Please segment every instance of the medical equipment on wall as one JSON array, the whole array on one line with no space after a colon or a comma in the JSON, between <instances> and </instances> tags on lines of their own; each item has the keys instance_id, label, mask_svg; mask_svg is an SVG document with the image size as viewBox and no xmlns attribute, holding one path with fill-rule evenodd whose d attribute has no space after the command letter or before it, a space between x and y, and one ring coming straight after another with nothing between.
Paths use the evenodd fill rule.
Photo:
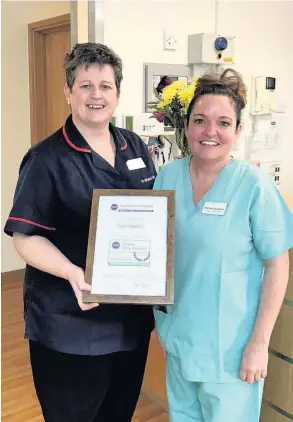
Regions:
<instances>
[{"instance_id":1,"label":"medical equipment on wall","mask_svg":"<svg viewBox=\"0 0 293 422\"><path fill-rule=\"evenodd\" d=\"M250 144L250 149L251 153L256 152L260 152L268 154L272 153L276 156L281 154L281 143L280 124L280 120L274 119L259 121L257 124L257 128L251 139Z\"/></svg>"},{"instance_id":2,"label":"medical equipment on wall","mask_svg":"<svg viewBox=\"0 0 293 422\"><path fill-rule=\"evenodd\" d=\"M218 64L229 65L234 64L234 36L223 36L214 34L201 33L195 34L188 35L188 64Z\"/></svg>"},{"instance_id":3,"label":"medical equipment on wall","mask_svg":"<svg viewBox=\"0 0 293 422\"><path fill-rule=\"evenodd\" d=\"M252 164L262 168L267 171L267 172L270 176L272 180L277 186L281 184L282 179L281 178L281 167L282 169L281 161L261 161L255 160L250 163Z\"/></svg>"},{"instance_id":4,"label":"medical equipment on wall","mask_svg":"<svg viewBox=\"0 0 293 422\"><path fill-rule=\"evenodd\" d=\"M154 118L151 117L153 113L140 113L133 115L127 115L123 116L123 127L132 131L136 133L143 141L146 144L147 148L157 170L170 159L170 155L164 151L165 145L164 128L164 124L159 122ZM173 147L170 145L170 149Z\"/></svg>"},{"instance_id":5,"label":"medical equipment on wall","mask_svg":"<svg viewBox=\"0 0 293 422\"><path fill-rule=\"evenodd\" d=\"M267 171L276 185L281 185L282 163L283 159L282 154L282 114L277 112L278 108L277 103L276 82L276 78L271 76L257 76L252 78L251 89L251 96L250 113L252 117L252 129L248 144L247 157L251 163L263 168Z\"/></svg>"},{"instance_id":6,"label":"medical equipment on wall","mask_svg":"<svg viewBox=\"0 0 293 422\"><path fill-rule=\"evenodd\" d=\"M253 119L258 119L254 123L255 127L253 135L250 138L247 146L249 154L248 158L251 163L265 169L272 178L276 185L280 185L281 181L283 156L282 153L282 122L283 124L282 116L273 115L271 118L266 118L264 115L262 120L259 120L255 115Z\"/></svg>"},{"instance_id":7,"label":"medical equipment on wall","mask_svg":"<svg viewBox=\"0 0 293 422\"><path fill-rule=\"evenodd\" d=\"M277 110L276 84L276 77L260 76L252 78L251 95L251 109L250 113L253 115L269 114Z\"/></svg>"}]
</instances>

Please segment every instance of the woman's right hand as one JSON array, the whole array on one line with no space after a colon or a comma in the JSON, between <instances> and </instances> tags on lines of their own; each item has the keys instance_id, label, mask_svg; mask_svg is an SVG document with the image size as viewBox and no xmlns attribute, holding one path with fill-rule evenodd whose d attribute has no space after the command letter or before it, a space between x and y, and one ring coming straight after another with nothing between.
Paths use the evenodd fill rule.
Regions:
<instances>
[{"instance_id":1,"label":"woman's right hand","mask_svg":"<svg viewBox=\"0 0 293 422\"><path fill-rule=\"evenodd\" d=\"M67 272L67 279L69 282L75 294L78 304L82 311L86 311L90 310L99 306L99 304L97 303L88 303L90 304L83 303L82 298L82 292L85 291L91 291L91 285L85 282L84 272L83 269L73 264L71 264Z\"/></svg>"}]
</instances>

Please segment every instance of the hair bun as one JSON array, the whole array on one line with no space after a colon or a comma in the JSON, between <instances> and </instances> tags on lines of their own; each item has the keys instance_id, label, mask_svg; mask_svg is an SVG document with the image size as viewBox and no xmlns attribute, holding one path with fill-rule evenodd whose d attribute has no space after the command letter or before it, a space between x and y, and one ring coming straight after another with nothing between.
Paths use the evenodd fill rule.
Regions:
<instances>
[{"instance_id":1,"label":"hair bun","mask_svg":"<svg viewBox=\"0 0 293 422\"><path fill-rule=\"evenodd\" d=\"M220 79L220 80L224 82L226 86L230 88L234 93L242 98L245 104L246 104L247 100L247 92L246 87L240 74L233 69L228 68L221 74Z\"/></svg>"},{"instance_id":2,"label":"hair bun","mask_svg":"<svg viewBox=\"0 0 293 422\"><path fill-rule=\"evenodd\" d=\"M216 86L220 87L225 88L232 91L236 96L241 98L243 105L244 109L247 99L246 88L242 78L240 74L233 69L227 68L220 76L214 73L210 73L206 74L199 78L196 87L196 92L200 93L204 91L208 87Z\"/></svg>"}]
</instances>

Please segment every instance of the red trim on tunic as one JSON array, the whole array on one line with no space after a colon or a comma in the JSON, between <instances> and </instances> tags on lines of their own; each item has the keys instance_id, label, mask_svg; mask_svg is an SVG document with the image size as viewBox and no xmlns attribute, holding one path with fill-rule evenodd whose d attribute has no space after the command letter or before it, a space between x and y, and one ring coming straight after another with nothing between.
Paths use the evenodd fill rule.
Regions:
<instances>
[{"instance_id":1,"label":"red trim on tunic","mask_svg":"<svg viewBox=\"0 0 293 422\"><path fill-rule=\"evenodd\" d=\"M73 144L70 140L66 132L65 127L63 127L62 130L63 130L63 134L67 143L73 148L78 151L82 152L91 153L91 150L83 148L78 147ZM125 144L119 149L122 151L126 150L128 146L128 145L125 141Z\"/></svg>"},{"instance_id":2,"label":"red trim on tunic","mask_svg":"<svg viewBox=\"0 0 293 422\"><path fill-rule=\"evenodd\" d=\"M73 148L78 151L82 152L91 153L91 150L83 148L78 147L73 144L70 140L66 132L65 127L63 127L63 134L67 143Z\"/></svg>"},{"instance_id":3,"label":"red trim on tunic","mask_svg":"<svg viewBox=\"0 0 293 422\"><path fill-rule=\"evenodd\" d=\"M30 220L25 219L16 217L9 217L8 220L18 221L26 223L42 228L46 230L55 231L56 229L56 228L45 226L34 222Z\"/></svg>"}]
</instances>

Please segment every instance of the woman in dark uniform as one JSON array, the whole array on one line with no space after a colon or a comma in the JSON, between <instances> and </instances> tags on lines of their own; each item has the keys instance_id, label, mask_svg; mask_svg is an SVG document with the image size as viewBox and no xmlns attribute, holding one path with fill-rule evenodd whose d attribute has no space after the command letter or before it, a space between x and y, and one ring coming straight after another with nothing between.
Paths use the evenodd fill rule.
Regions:
<instances>
[{"instance_id":1,"label":"woman in dark uniform","mask_svg":"<svg viewBox=\"0 0 293 422\"><path fill-rule=\"evenodd\" d=\"M144 144L137 135L127 130L115 128L110 122L119 100L122 75L122 61L112 50L101 44L88 43L76 45L65 59L66 82L65 95L72 112L62 128L30 149L22 161L12 209L4 230L13 237L15 247L26 263L24 290L25 336L29 341L31 362L35 386L46 422L130 422L138 399L144 371L150 335L153 328L152 309L143 306L83 304L82 291L91 289L84 279L92 192L94 188L105 189L151 189L156 175L152 161ZM131 160L141 158L139 168L132 170Z\"/></svg>"}]
</instances>

